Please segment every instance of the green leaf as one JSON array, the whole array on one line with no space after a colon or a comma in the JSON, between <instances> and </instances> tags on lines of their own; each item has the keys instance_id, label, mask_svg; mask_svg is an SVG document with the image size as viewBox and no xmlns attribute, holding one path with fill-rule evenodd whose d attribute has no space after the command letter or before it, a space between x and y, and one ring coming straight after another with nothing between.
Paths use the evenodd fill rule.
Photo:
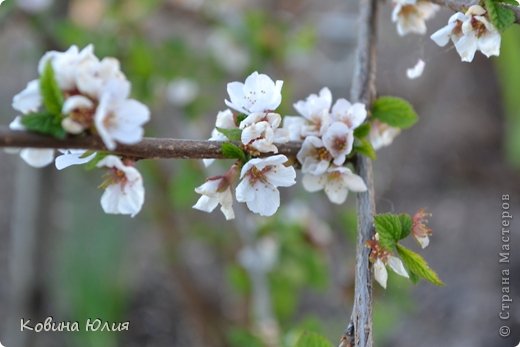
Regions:
<instances>
[{"instance_id":1,"label":"green leaf","mask_svg":"<svg viewBox=\"0 0 520 347\"><path fill-rule=\"evenodd\" d=\"M520 6L519 2L516 0L497 0L497 2L510 5L515 6Z\"/></svg>"},{"instance_id":2,"label":"green leaf","mask_svg":"<svg viewBox=\"0 0 520 347\"><path fill-rule=\"evenodd\" d=\"M419 282L418 281L420 277L430 282L435 285L442 286L445 284L440 279L434 270L431 269L425 259L420 255L401 245L397 244L397 251L407 270L410 276L410 279L415 283Z\"/></svg>"},{"instance_id":3,"label":"green leaf","mask_svg":"<svg viewBox=\"0 0 520 347\"><path fill-rule=\"evenodd\" d=\"M237 141L241 140L241 136L242 130L237 128L229 129L221 128L217 127L216 129L222 134L226 136L230 141Z\"/></svg>"},{"instance_id":4,"label":"green leaf","mask_svg":"<svg viewBox=\"0 0 520 347\"><path fill-rule=\"evenodd\" d=\"M374 222L376 231L379 235L379 242L384 248L390 251L397 245L397 242L405 238L410 234L412 227L412 218L407 214L393 214L387 213L385 214L379 214L374 217Z\"/></svg>"},{"instance_id":5,"label":"green leaf","mask_svg":"<svg viewBox=\"0 0 520 347\"><path fill-rule=\"evenodd\" d=\"M67 134L61 125L61 118L49 113L45 112L41 112L37 113L32 113L25 115L21 117L21 122L27 130L47 135L51 135L53 137L61 139L65 138Z\"/></svg>"},{"instance_id":6,"label":"green leaf","mask_svg":"<svg viewBox=\"0 0 520 347\"><path fill-rule=\"evenodd\" d=\"M366 156L373 160L375 160L377 157L376 153L371 143L368 139L364 138L362 139L355 139L353 150L358 153Z\"/></svg>"},{"instance_id":7,"label":"green leaf","mask_svg":"<svg viewBox=\"0 0 520 347\"><path fill-rule=\"evenodd\" d=\"M514 23L516 19L515 13L510 9L505 7L498 2L503 2L505 1L484 0L485 6L489 17L492 23L498 30L502 32ZM518 6L518 2L514 5Z\"/></svg>"},{"instance_id":8,"label":"green leaf","mask_svg":"<svg viewBox=\"0 0 520 347\"><path fill-rule=\"evenodd\" d=\"M243 120L247 118L247 115L243 113L241 113L237 115L236 120L236 124L240 125L240 124Z\"/></svg>"},{"instance_id":9,"label":"green leaf","mask_svg":"<svg viewBox=\"0 0 520 347\"><path fill-rule=\"evenodd\" d=\"M411 216L407 214L403 213L404 214L399 214L399 218L401 223L401 233L399 237L399 241L407 237L411 233L413 224Z\"/></svg>"},{"instance_id":10,"label":"green leaf","mask_svg":"<svg viewBox=\"0 0 520 347\"><path fill-rule=\"evenodd\" d=\"M296 344L295 347L333 347L332 343L331 343L325 338L315 333L309 332L304 332L299 339Z\"/></svg>"},{"instance_id":11,"label":"green leaf","mask_svg":"<svg viewBox=\"0 0 520 347\"><path fill-rule=\"evenodd\" d=\"M382 122L394 127L401 128L409 128L417 122L418 116L410 103L403 99L395 97L384 96L376 99L372 106L372 117L381 121Z\"/></svg>"},{"instance_id":12,"label":"green leaf","mask_svg":"<svg viewBox=\"0 0 520 347\"><path fill-rule=\"evenodd\" d=\"M85 165L86 170L92 170L96 168L98 163L110 154L106 153L108 152L97 152L94 158L92 159L87 163ZM81 157L83 157L88 153L86 153ZM92 154L91 152L89 155ZM89 152L91 151L86 151Z\"/></svg>"},{"instance_id":13,"label":"green leaf","mask_svg":"<svg viewBox=\"0 0 520 347\"><path fill-rule=\"evenodd\" d=\"M401 234L401 230L402 228L400 219L398 215L392 214L386 213L388 214L379 214L374 217L374 222L376 231L379 235L379 242L382 247L390 251L395 247L398 240Z\"/></svg>"},{"instance_id":14,"label":"green leaf","mask_svg":"<svg viewBox=\"0 0 520 347\"><path fill-rule=\"evenodd\" d=\"M64 98L62 92L57 83L52 65L50 61L48 61L45 66L42 74L40 78L40 91L42 95L43 103L47 111L52 114L61 116L62 106L63 106Z\"/></svg>"},{"instance_id":15,"label":"green leaf","mask_svg":"<svg viewBox=\"0 0 520 347\"><path fill-rule=\"evenodd\" d=\"M221 150L224 157L231 159L238 159L243 162L246 162L247 160L246 154L244 152L240 147L234 144L229 142L226 142L221 145Z\"/></svg>"},{"instance_id":16,"label":"green leaf","mask_svg":"<svg viewBox=\"0 0 520 347\"><path fill-rule=\"evenodd\" d=\"M354 130L354 136L357 138L362 139L368 136L370 132L371 127L370 123L365 123L361 125Z\"/></svg>"}]
</instances>

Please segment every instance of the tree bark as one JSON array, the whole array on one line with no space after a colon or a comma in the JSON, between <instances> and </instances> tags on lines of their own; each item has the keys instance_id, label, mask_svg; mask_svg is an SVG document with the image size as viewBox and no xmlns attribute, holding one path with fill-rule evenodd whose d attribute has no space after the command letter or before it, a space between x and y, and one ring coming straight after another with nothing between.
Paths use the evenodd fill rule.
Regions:
<instances>
[{"instance_id":1,"label":"tree bark","mask_svg":"<svg viewBox=\"0 0 520 347\"><path fill-rule=\"evenodd\" d=\"M375 211L374 186L371 160L365 156L359 155L356 162L356 170L363 179L368 187L367 191L357 195L358 234L356 252L356 269L354 302L350 321L341 340L341 347L353 346L360 347L372 347L373 343L372 324L372 278L369 260L369 250L366 246L366 242L373 236L374 232L373 222ZM377 0L360 0L359 29L356 63L351 90L351 102L361 102L369 107L375 96L376 42Z\"/></svg>"}]
</instances>

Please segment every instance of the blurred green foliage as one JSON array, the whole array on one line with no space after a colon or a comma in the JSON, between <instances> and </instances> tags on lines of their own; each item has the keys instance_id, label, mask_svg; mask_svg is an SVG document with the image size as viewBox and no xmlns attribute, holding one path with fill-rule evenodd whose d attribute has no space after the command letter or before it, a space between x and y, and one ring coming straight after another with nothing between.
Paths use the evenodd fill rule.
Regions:
<instances>
[{"instance_id":1,"label":"blurred green foliage","mask_svg":"<svg viewBox=\"0 0 520 347\"><path fill-rule=\"evenodd\" d=\"M499 74L499 78L503 99L503 103L507 122L505 124L505 137L504 141L507 159L516 167L520 169L520 135L520 104L520 99L517 94L520 89L520 27L516 25L505 31L502 35L502 44L500 57L496 60Z\"/></svg>"}]
</instances>

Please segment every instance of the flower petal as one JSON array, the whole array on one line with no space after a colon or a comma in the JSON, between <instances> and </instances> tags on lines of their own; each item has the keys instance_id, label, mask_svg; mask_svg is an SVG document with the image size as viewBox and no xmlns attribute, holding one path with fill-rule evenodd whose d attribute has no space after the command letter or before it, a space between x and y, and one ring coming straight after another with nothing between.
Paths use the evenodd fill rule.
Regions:
<instances>
[{"instance_id":1,"label":"flower petal","mask_svg":"<svg viewBox=\"0 0 520 347\"><path fill-rule=\"evenodd\" d=\"M389 256L388 260L388 264L393 271L401 276L408 278L409 278L409 276L403 265L402 260L394 256Z\"/></svg>"},{"instance_id":2,"label":"flower petal","mask_svg":"<svg viewBox=\"0 0 520 347\"><path fill-rule=\"evenodd\" d=\"M383 262L378 258L375 262L373 266L374 272L374 277L377 282L384 288L386 289L387 285L388 274L385 266Z\"/></svg>"}]
</instances>

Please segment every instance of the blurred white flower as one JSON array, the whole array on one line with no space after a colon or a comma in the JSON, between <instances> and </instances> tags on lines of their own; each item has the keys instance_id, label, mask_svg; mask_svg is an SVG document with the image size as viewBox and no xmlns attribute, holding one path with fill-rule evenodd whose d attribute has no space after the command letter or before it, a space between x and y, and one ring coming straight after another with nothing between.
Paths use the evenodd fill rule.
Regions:
<instances>
[{"instance_id":1,"label":"blurred white flower","mask_svg":"<svg viewBox=\"0 0 520 347\"><path fill-rule=\"evenodd\" d=\"M321 139L315 136L307 136L304 141L296 157L302 166L301 170L303 174L320 175L327 171L333 158L329 151L326 149Z\"/></svg>"},{"instance_id":2,"label":"blurred white flower","mask_svg":"<svg viewBox=\"0 0 520 347\"><path fill-rule=\"evenodd\" d=\"M63 92L74 91L77 87L77 81L78 75L81 71L81 66L85 66L89 64L99 62L93 51L93 45L88 45L80 51L77 46L73 45L66 52L51 51L47 52L40 60L38 66L38 71L41 76L48 61L50 61L54 71L56 80L60 88Z\"/></svg>"},{"instance_id":3,"label":"blurred white flower","mask_svg":"<svg viewBox=\"0 0 520 347\"><path fill-rule=\"evenodd\" d=\"M374 149L377 150L383 147L389 146L393 141L400 133L402 131L398 128L394 127L376 120L371 123L371 127L369 135L369 139Z\"/></svg>"},{"instance_id":4,"label":"blurred white flower","mask_svg":"<svg viewBox=\"0 0 520 347\"><path fill-rule=\"evenodd\" d=\"M330 125L324 133L322 138L324 146L330 153L333 156L335 165L342 165L345 161L348 154L352 151L354 139L354 133L346 124L342 122L336 121Z\"/></svg>"},{"instance_id":5,"label":"blurred white flower","mask_svg":"<svg viewBox=\"0 0 520 347\"><path fill-rule=\"evenodd\" d=\"M125 144L131 144L138 143L142 139L144 131L142 126L150 119L150 113L148 107L138 101L131 99L127 99L130 91L130 85L128 81L120 79L113 79L108 82L102 93L95 115L95 123L97 131L108 149L112 150L116 148L116 141Z\"/></svg>"},{"instance_id":6,"label":"blurred white flower","mask_svg":"<svg viewBox=\"0 0 520 347\"><path fill-rule=\"evenodd\" d=\"M332 203L341 204L345 202L347 198L349 190L355 192L363 192L367 190L366 185L361 177L355 174L348 168L339 166L336 167L332 166L325 173L318 175L305 174L302 181L304 188L310 192L315 192L324 189L327 196Z\"/></svg>"},{"instance_id":7,"label":"blurred white flower","mask_svg":"<svg viewBox=\"0 0 520 347\"><path fill-rule=\"evenodd\" d=\"M125 165L118 156L109 155L98 163L96 167L105 167L109 169L108 177L104 184L105 190L101 198L101 204L105 213L110 214L122 214L134 216L140 211L144 202L145 191L143 185L142 177L138 170L131 166Z\"/></svg>"},{"instance_id":8,"label":"blurred white flower","mask_svg":"<svg viewBox=\"0 0 520 347\"><path fill-rule=\"evenodd\" d=\"M237 201L246 203L248 208L253 212L265 216L270 216L274 214L280 205L280 195L277 187L288 187L295 184L296 173L293 167L286 167L282 164L288 161L287 157L283 155L276 155L265 158L258 158L248 161L242 168L240 177L242 180L236 189L236 197Z\"/></svg>"},{"instance_id":9,"label":"blurred white flower","mask_svg":"<svg viewBox=\"0 0 520 347\"><path fill-rule=\"evenodd\" d=\"M230 182L224 175L219 177L209 178L205 183L195 189L195 192L202 195L193 207L193 208L210 213L220 204L221 206L221 210L227 221L235 218L232 205L233 201Z\"/></svg>"},{"instance_id":10,"label":"blurred white flower","mask_svg":"<svg viewBox=\"0 0 520 347\"><path fill-rule=\"evenodd\" d=\"M303 133L304 128L307 126L307 122L305 118L298 116L284 116L283 119L283 129L287 130L288 136L290 141L299 141L304 138Z\"/></svg>"},{"instance_id":11,"label":"blurred white flower","mask_svg":"<svg viewBox=\"0 0 520 347\"><path fill-rule=\"evenodd\" d=\"M16 0L16 5L25 11L32 13L37 13L45 10L50 7L50 6L53 2L53 0Z\"/></svg>"},{"instance_id":12,"label":"blurred white flower","mask_svg":"<svg viewBox=\"0 0 520 347\"><path fill-rule=\"evenodd\" d=\"M276 83L268 76L264 74L260 74L256 71L246 78L245 83L237 82L228 83L227 88L230 100L225 100L226 105L231 108L248 115L252 113L261 112L267 112L274 111L280 105L282 97L281 92L283 81L276 81Z\"/></svg>"},{"instance_id":13,"label":"blurred white flower","mask_svg":"<svg viewBox=\"0 0 520 347\"><path fill-rule=\"evenodd\" d=\"M171 81L167 86L166 95L169 102L176 106L182 107L187 105L194 101L197 97L199 93L199 85L195 80L186 78L178 78Z\"/></svg>"},{"instance_id":14,"label":"blurred white flower","mask_svg":"<svg viewBox=\"0 0 520 347\"><path fill-rule=\"evenodd\" d=\"M208 38L208 44L215 59L219 65L223 67L227 71L236 74L242 73L248 66L250 62L250 57L247 50L237 44L229 34L222 30L218 30L212 32Z\"/></svg>"},{"instance_id":15,"label":"blurred white flower","mask_svg":"<svg viewBox=\"0 0 520 347\"><path fill-rule=\"evenodd\" d=\"M486 57L494 56L498 56L500 53L501 35L489 20L485 17L486 11L484 8L478 5L474 5L469 8L465 14L458 12L451 16L447 25L431 35L431 39L439 46L445 46L450 40L454 43L455 47L463 62L471 62L475 54L479 49Z\"/></svg>"},{"instance_id":16,"label":"blurred white flower","mask_svg":"<svg viewBox=\"0 0 520 347\"><path fill-rule=\"evenodd\" d=\"M59 148L60 155L55 158L55 165L58 170L62 170L70 166L83 164L87 163L91 160L96 156L95 152L85 156L87 150L79 149L68 149L64 150Z\"/></svg>"},{"instance_id":17,"label":"blurred white flower","mask_svg":"<svg viewBox=\"0 0 520 347\"><path fill-rule=\"evenodd\" d=\"M24 90L17 94L13 98L12 107L23 114L39 111L38 110L42 104L42 97L40 92L39 79L37 79L29 82Z\"/></svg>"},{"instance_id":18,"label":"blurred white flower","mask_svg":"<svg viewBox=\"0 0 520 347\"><path fill-rule=\"evenodd\" d=\"M53 162L54 158L54 149L26 148L20 150L20 157L28 164L33 167L37 168L41 168L47 166Z\"/></svg>"},{"instance_id":19,"label":"blurred white flower","mask_svg":"<svg viewBox=\"0 0 520 347\"><path fill-rule=\"evenodd\" d=\"M68 98L64 103L62 109L62 113L67 116L62 121L62 126L69 134L78 134L89 128L91 126L92 120L95 110L95 106L92 100L82 95L75 95Z\"/></svg>"},{"instance_id":20,"label":"blurred white flower","mask_svg":"<svg viewBox=\"0 0 520 347\"><path fill-rule=\"evenodd\" d=\"M238 259L241 265L245 268L254 271L269 272L275 265L278 259L279 247L279 243L272 237L266 236L257 241L253 247L247 247L241 250L238 255Z\"/></svg>"},{"instance_id":21,"label":"blurred white flower","mask_svg":"<svg viewBox=\"0 0 520 347\"><path fill-rule=\"evenodd\" d=\"M425 64L425 62L421 59L419 59L414 67L412 68L407 69L406 74L409 79L415 79L421 76L424 70Z\"/></svg>"},{"instance_id":22,"label":"blurred white flower","mask_svg":"<svg viewBox=\"0 0 520 347\"><path fill-rule=\"evenodd\" d=\"M79 64L78 65L75 78L78 90L83 94L95 99L100 99L101 94L109 81L116 79L126 80L126 76L120 71L120 64L117 59L110 57L106 57L100 61L96 58L89 58Z\"/></svg>"},{"instance_id":23,"label":"blurred white flower","mask_svg":"<svg viewBox=\"0 0 520 347\"><path fill-rule=\"evenodd\" d=\"M394 0L394 8L392 14L392 21L397 24L398 35L403 36L409 33L414 33L422 35L426 33L427 29L425 21L431 18L437 11L441 7L428 1L416 0Z\"/></svg>"}]
</instances>

